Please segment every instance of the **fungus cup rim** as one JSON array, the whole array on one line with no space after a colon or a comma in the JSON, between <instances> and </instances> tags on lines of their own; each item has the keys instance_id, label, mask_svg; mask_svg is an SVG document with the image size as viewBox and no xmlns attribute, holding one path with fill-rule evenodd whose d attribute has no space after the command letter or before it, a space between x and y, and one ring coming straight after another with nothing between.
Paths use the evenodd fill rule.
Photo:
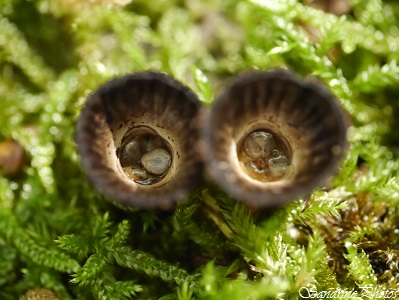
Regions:
<instances>
[{"instance_id":1,"label":"fungus cup rim","mask_svg":"<svg viewBox=\"0 0 399 300\"><path fill-rule=\"evenodd\" d=\"M343 108L339 103L337 98L323 84L301 78L289 70L275 69L268 71L254 71L246 72L237 76L231 80L224 90L217 98L209 114L208 119L203 129L204 142L203 147L205 171L210 180L221 186L223 189L235 199L243 202L253 209L269 207L277 207L282 205L301 196L305 196L313 190L327 184L332 177L338 173L339 167L348 147L347 138L347 129L348 121ZM332 155L328 162L320 173L314 175L312 179L307 182L298 184L292 184L288 187L284 187L282 182L271 182L256 184L258 188L251 192L242 185L250 185L251 180L244 184L231 182L231 174L235 169L225 161L220 161L217 156L217 151L220 146L214 143L215 137L214 131L224 122L222 115L226 112L222 111L234 95L236 90L254 82L262 80L266 82L277 79L293 83L304 89L308 89L315 93L327 104L330 111L336 120L337 129L336 132L338 138L340 153L336 155ZM229 153L225 153L226 158Z\"/></svg>"},{"instance_id":2,"label":"fungus cup rim","mask_svg":"<svg viewBox=\"0 0 399 300\"><path fill-rule=\"evenodd\" d=\"M184 99L195 112L195 118L189 121L191 126L184 126L186 130L198 132L198 139L200 139L200 128L199 124L202 120L202 116L205 108L191 89L164 73L153 71L139 72L118 77L106 82L100 86L89 95L77 121L75 129L75 139L83 168L90 182L103 194L109 198L117 205L126 208L158 209L167 210L173 208L175 204L183 200L187 197L192 189L199 181L202 174L203 163L199 152L198 154L195 147L187 151L193 151L194 162L191 172L186 176L177 176L177 179L184 179L179 182L174 177L169 185L173 185L173 188L168 188L167 193L162 191L163 185L152 188L148 186L144 189L131 187L133 185L128 185L116 174L120 175L120 170L113 169L105 163L101 163L101 154L95 152L91 147L91 141L95 141L95 137L99 137L99 132L96 124L110 124L111 120L107 120L104 108L104 100L100 97L109 93L113 90L122 88L133 81L138 84L142 81L155 81L170 88L183 95ZM180 111L181 117L184 112Z\"/></svg>"}]
</instances>

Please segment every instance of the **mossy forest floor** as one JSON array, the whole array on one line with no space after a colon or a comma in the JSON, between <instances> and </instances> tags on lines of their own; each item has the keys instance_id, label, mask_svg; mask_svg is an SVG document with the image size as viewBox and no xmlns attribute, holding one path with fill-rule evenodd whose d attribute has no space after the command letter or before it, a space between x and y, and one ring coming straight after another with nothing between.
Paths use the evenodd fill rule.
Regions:
<instances>
[{"instance_id":1,"label":"mossy forest floor","mask_svg":"<svg viewBox=\"0 0 399 300\"><path fill-rule=\"evenodd\" d=\"M399 299L399 65L399 2L375 0L330 1L262 0L149 1L145 0L0 0L0 144L12 138L23 146L29 159L17 177L0 176L0 299L113 299L238 299L298 299L302 298L369 299ZM352 123L348 133L349 149L338 174L328 188L314 190L306 204L305 199L297 199L286 206L269 212L252 212L217 188L202 183L186 201L170 212L124 211L114 206L89 184L81 167L73 137L75 122L87 96L100 85L111 78L132 72L153 69L168 73L194 90L209 107L227 79L243 71L257 69L267 70L275 67L291 69L302 77L312 76L328 86L351 117Z\"/></svg>"}]
</instances>

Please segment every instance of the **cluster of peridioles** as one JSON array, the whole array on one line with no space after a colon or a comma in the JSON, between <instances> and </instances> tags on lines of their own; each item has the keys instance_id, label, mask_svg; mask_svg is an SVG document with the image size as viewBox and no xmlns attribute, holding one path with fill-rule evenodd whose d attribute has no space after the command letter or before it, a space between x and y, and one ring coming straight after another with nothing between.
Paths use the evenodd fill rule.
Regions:
<instances>
[{"instance_id":1,"label":"cluster of peridioles","mask_svg":"<svg viewBox=\"0 0 399 300\"><path fill-rule=\"evenodd\" d=\"M172 157L164 140L157 134L149 128L142 126L130 129L125 136L120 149L117 152L119 161L126 175L137 183L147 185L152 184L162 179L162 178L167 172L171 164Z\"/></svg>"},{"instance_id":2,"label":"cluster of peridioles","mask_svg":"<svg viewBox=\"0 0 399 300\"><path fill-rule=\"evenodd\" d=\"M346 128L342 109L333 95L321 85L298 78L289 71L273 70L248 73L233 82L215 102L210 111L206 110L193 92L164 73L152 72L136 73L112 80L102 86L90 96L81 114L77 127L77 142L83 165L89 178L97 188L109 197L127 206L134 206L149 209L159 208L168 209L186 197L205 172L206 178L215 182L233 197L253 207L278 206L294 199L325 183L327 178L336 173L346 147Z\"/></svg>"},{"instance_id":3,"label":"cluster of peridioles","mask_svg":"<svg viewBox=\"0 0 399 300\"><path fill-rule=\"evenodd\" d=\"M281 142L277 144L275 136L271 133L262 130L258 130L251 133L245 137L242 145L239 149L238 157L244 168L252 178L262 181L272 181L277 180L284 176L288 171L290 163L287 147Z\"/></svg>"}]
</instances>

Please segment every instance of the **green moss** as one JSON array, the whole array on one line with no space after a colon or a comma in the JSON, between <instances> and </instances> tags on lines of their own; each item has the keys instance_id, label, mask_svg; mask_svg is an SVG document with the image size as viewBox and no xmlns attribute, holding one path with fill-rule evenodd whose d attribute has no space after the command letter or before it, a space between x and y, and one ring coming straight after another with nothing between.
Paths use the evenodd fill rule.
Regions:
<instances>
[{"instance_id":1,"label":"green moss","mask_svg":"<svg viewBox=\"0 0 399 300\"><path fill-rule=\"evenodd\" d=\"M372 290L389 291L398 289L399 163L398 156L399 2L377 0L350 0L351 12L340 17L305 5L308 1L258 0L210 1L160 1L157 5L144 1L115 1L41 0L7 0L0 2L0 139L13 138L26 148L30 161L17 179L0 178L0 299L15 299L34 290L52 291L63 299L298 299L298 292L335 290L363 292L370 298L380 298ZM314 191L307 201L299 199L270 213L253 213L214 187L201 184L187 200L170 213L124 211L112 205L89 184L81 169L73 138L75 122L88 94L108 79L131 72L156 69L169 73L193 89L209 107L224 81L241 70L288 68L303 76L311 75L328 86L337 97L352 119L349 135L350 147L339 172L328 189Z\"/></svg>"}]
</instances>

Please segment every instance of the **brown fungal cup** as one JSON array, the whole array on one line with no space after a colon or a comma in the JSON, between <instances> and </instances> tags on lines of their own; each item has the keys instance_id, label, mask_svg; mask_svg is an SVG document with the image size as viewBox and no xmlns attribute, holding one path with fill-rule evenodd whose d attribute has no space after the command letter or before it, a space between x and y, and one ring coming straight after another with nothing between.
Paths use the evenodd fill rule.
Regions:
<instances>
[{"instance_id":1,"label":"brown fungal cup","mask_svg":"<svg viewBox=\"0 0 399 300\"><path fill-rule=\"evenodd\" d=\"M251 207L276 207L308 193L315 188L326 184L329 178L336 173L346 147L346 127L343 112L334 96L322 86L298 78L288 71L275 70L268 72L254 72L241 76L227 88L214 104L204 129L204 153L206 170L209 177L233 197L244 202Z\"/></svg>"},{"instance_id":2,"label":"brown fungal cup","mask_svg":"<svg viewBox=\"0 0 399 300\"><path fill-rule=\"evenodd\" d=\"M81 113L76 129L76 139L83 167L92 183L104 194L124 206L151 209L157 208L168 209L186 197L197 182L202 173L202 163L196 149L200 136L199 129L203 107L193 92L165 74L154 72L144 72L125 76L106 83L91 95Z\"/></svg>"}]
</instances>

